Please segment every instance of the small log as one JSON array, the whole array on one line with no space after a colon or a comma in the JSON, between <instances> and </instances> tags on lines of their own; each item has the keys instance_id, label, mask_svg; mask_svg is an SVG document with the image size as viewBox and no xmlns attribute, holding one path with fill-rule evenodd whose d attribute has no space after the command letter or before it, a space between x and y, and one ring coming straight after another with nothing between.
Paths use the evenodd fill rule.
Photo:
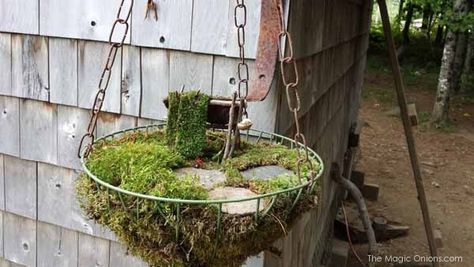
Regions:
<instances>
[{"instance_id":1,"label":"small log","mask_svg":"<svg viewBox=\"0 0 474 267\"><path fill-rule=\"evenodd\" d=\"M385 232L387 228L387 223L388 223L386 219L382 217L378 216L373 218L373 225L372 223L375 232Z\"/></svg>"},{"instance_id":2,"label":"small log","mask_svg":"<svg viewBox=\"0 0 474 267\"><path fill-rule=\"evenodd\" d=\"M231 100L225 100L215 99L211 99L209 103L211 105L227 107L236 106L241 106L241 103L237 102L233 103L233 101Z\"/></svg>"},{"instance_id":3,"label":"small log","mask_svg":"<svg viewBox=\"0 0 474 267\"><path fill-rule=\"evenodd\" d=\"M374 230L376 238L378 242L383 242L400 237L408 235L410 227L396 222L391 221L381 217L376 217L372 219L372 226ZM355 222L351 222L348 226L352 242L356 244L368 243L367 234L362 225ZM334 224L335 236L343 240L347 240L346 228L346 224L344 218L338 216ZM352 221L351 219L348 220Z\"/></svg>"}]
</instances>

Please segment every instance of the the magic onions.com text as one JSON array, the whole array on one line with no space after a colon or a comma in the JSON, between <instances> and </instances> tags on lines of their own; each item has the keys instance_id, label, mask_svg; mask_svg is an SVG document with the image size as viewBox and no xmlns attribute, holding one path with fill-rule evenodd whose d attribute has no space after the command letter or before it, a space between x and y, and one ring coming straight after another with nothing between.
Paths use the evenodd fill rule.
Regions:
<instances>
[{"instance_id":1,"label":"the magic onions.com text","mask_svg":"<svg viewBox=\"0 0 474 267\"><path fill-rule=\"evenodd\" d=\"M430 263L434 262L445 263L454 263L463 262L463 256L435 256L437 257L423 255L403 256L387 255L381 256L377 256L369 255L368 258L369 262L378 263L383 263L381 262L390 263Z\"/></svg>"}]
</instances>

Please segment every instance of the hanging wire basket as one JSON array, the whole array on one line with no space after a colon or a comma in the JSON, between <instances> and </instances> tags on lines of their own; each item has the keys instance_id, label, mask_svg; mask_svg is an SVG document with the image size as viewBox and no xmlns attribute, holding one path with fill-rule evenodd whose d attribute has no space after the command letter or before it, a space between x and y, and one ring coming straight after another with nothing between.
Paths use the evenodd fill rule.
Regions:
<instances>
[{"instance_id":1,"label":"hanging wire basket","mask_svg":"<svg viewBox=\"0 0 474 267\"><path fill-rule=\"evenodd\" d=\"M184 199L161 197L133 192L124 189L113 185L105 181L92 172L87 165L89 156L85 158L85 148L81 153L80 158L84 172L90 180L95 185L97 192L101 192L107 195L107 204L108 208L113 209L112 203L114 199L123 209L134 216L136 221L141 219L142 206L146 203L153 203L156 213L165 221L165 225L173 226L174 230L174 236L175 242L180 243L180 234L187 229L182 229L182 213L183 209L194 206L213 208L215 211L215 220L213 227L215 232L214 241L216 248L218 248L222 230L223 210L223 205L234 203L238 203L253 202L256 208L252 214L246 214L240 216L251 216L254 224L258 224L261 220L271 213L275 203L281 198L288 200L289 195L291 199L286 207L289 214L297 206L303 195L315 197L315 189L319 178L322 174L324 170L324 165L320 157L313 150L308 148L309 156L312 161L316 162L317 167L312 177L303 177L299 184L290 188L248 197L243 197L232 199ZM258 130L251 129L241 134L242 139L247 142L257 144L260 142L264 142L286 146L290 149L303 149L304 145L297 143L291 139L281 135ZM163 130L166 126L166 122L161 122L157 124L128 129L110 134L96 140L93 144L95 146L100 143L118 139L126 134L140 132L151 132ZM163 210L163 206L168 207Z\"/></svg>"}]
</instances>

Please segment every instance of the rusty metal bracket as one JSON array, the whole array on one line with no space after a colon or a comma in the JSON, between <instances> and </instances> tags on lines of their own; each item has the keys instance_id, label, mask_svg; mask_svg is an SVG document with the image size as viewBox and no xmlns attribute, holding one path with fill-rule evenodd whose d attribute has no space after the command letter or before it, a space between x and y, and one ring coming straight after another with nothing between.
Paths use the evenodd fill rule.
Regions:
<instances>
[{"instance_id":1,"label":"rusty metal bracket","mask_svg":"<svg viewBox=\"0 0 474 267\"><path fill-rule=\"evenodd\" d=\"M260 32L259 36L256 59L255 66L256 64L256 76L250 80L251 88L248 95L247 100L252 102L264 100L269 93L273 80L277 62L278 47L280 28L279 15L276 1L262 0L261 7Z\"/></svg>"}]
</instances>

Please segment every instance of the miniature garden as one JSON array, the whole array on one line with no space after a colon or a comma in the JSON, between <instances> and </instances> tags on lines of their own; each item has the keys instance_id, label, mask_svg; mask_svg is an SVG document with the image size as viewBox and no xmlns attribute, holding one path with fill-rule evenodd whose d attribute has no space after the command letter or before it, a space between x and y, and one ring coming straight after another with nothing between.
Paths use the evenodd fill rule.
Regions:
<instances>
[{"instance_id":1,"label":"miniature garden","mask_svg":"<svg viewBox=\"0 0 474 267\"><path fill-rule=\"evenodd\" d=\"M322 171L322 164L318 156L311 150L309 161L298 163L299 153L304 153L302 146L285 137L253 130L240 131L237 125L242 119L242 107L233 102L226 110L235 108L237 112L231 112L228 123L230 132L210 124L211 97L196 91L183 93L171 92L166 102L169 110L167 123L122 131L95 141L92 153L87 157L82 157L85 172L77 182L78 197L86 215L97 222L110 228L127 247L130 253L140 257L152 266L239 266L250 256L270 248L273 242L284 236L298 215L317 206L317 179ZM231 149L225 153L226 147Z\"/></svg>"}]
</instances>

